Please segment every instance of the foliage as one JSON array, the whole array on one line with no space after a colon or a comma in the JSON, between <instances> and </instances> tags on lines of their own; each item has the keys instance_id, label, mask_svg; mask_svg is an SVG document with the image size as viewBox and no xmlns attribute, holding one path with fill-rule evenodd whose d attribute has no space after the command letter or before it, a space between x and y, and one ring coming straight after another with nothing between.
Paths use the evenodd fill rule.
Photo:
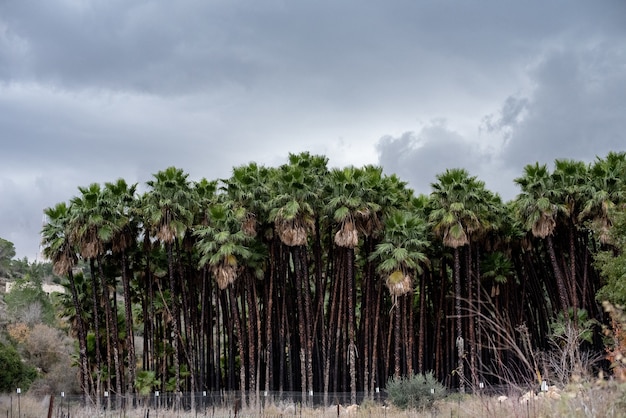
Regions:
<instances>
[{"instance_id":1,"label":"foliage","mask_svg":"<svg viewBox=\"0 0 626 418\"><path fill-rule=\"evenodd\" d=\"M100 390L142 391L135 383L145 378L152 382L139 386L189 391L201 388L250 391L286 389L356 393L357 379L368 394L391 376L431 370L437 379L455 385L538 383L544 371L538 352L586 354L573 348L581 346L604 355L596 327L589 328L579 312L599 321L603 315L593 297L602 283L590 257L598 248L611 249L611 260L620 254L618 239L608 240L590 231L598 225L604 235L613 225L605 209L623 207L624 152L599 161L590 169L575 161L557 161L554 174L541 164L529 165L517 182L523 193L507 206L479 180L462 169L449 170L437 177L432 193L413 204L412 190L395 176L384 176L381 167L327 169L327 159L306 154L290 155L289 164L269 169L252 164L234 169L231 179L191 182L183 171L172 167L154 176L141 196L121 182L115 185L79 187L80 197L46 210L47 222L42 232L44 252L67 282L69 292L62 299L64 314L78 340L80 376L86 400ZM132 333L135 325L144 339L144 355L135 357ZM582 359L572 357L568 364L554 363L569 377L568 367ZM113 308L120 312L122 297L126 314L116 323ZM135 365L156 376L133 374Z\"/></svg>"},{"instance_id":2,"label":"foliage","mask_svg":"<svg viewBox=\"0 0 626 418\"><path fill-rule=\"evenodd\" d=\"M11 242L0 237L0 277L10 277L12 260L16 253L15 252L14 244Z\"/></svg>"},{"instance_id":3,"label":"foliage","mask_svg":"<svg viewBox=\"0 0 626 418\"><path fill-rule=\"evenodd\" d=\"M626 211L616 211L613 215L613 225L609 233L611 239L614 244L614 248L598 253L595 257L595 264L606 281L604 285L597 293L596 298L599 301L608 301L613 304L622 305L626 305L626 273Z\"/></svg>"},{"instance_id":4,"label":"foliage","mask_svg":"<svg viewBox=\"0 0 626 418\"><path fill-rule=\"evenodd\" d=\"M17 344L24 344L28 338L30 334L30 329L27 324L21 322L18 322L7 325L7 332L10 338Z\"/></svg>"},{"instance_id":5,"label":"foliage","mask_svg":"<svg viewBox=\"0 0 626 418\"><path fill-rule=\"evenodd\" d=\"M550 373L552 379L562 384L566 384L571 381L591 376L593 368L602 357L596 353L592 353L588 348L592 342L594 333L599 324L595 319L589 318L586 310L582 309L575 311L571 307L567 313L567 317L561 312L551 324L551 332L549 336L549 341L551 345L551 351L544 353L544 363Z\"/></svg>"},{"instance_id":6,"label":"foliage","mask_svg":"<svg viewBox=\"0 0 626 418\"><path fill-rule=\"evenodd\" d=\"M437 381L432 372L428 372L425 374L418 374L408 377L392 378L387 383L387 391L389 398L393 405L402 409L431 408L435 400L442 399L446 393L445 387L441 383Z\"/></svg>"},{"instance_id":7,"label":"foliage","mask_svg":"<svg viewBox=\"0 0 626 418\"><path fill-rule=\"evenodd\" d=\"M63 358L68 357L73 348L71 342L57 329L44 324L35 324L24 343L24 353L29 363L46 373L47 373Z\"/></svg>"},{"instance_id":8,"label":"foliage","mask_svg":"<svg viewBox=\"0 0 626 418\"><path fill-rule=\"evenodd\" d=\"M40 279L31 280L28 276L15 281L10 293L5 295L5 300L8 312L14 320L26 323L32 325L38 322L43 322L47 324L53 324L55 319L54 309L49 297L42 289Z\"/></svg>"},{"instance_id":9,"label":"foliage","mask_svg":"<svg viewBox=\"0 0 626 418\"><path fill-rule=\"evenodd\" d=\"M609 314L611 321L611 325L604 327L604 331L606 350L606 354L605 358L610 362L610 367L613 374L619 382L626 383L626 313L624 313L623 308L614 305L607 301L603 303L604 310Z\"/></svg>"},{"instance_id":10,"label":"foliage","mask_svg":"<svg viewBox=\"0 0 626 418\"><path fill-rule=\"evenodd\" d=\"M0 392L12 392L18 387L25 391L35 379L38 375L34 368L23 363L16 349L9 345L0 342L0 371Z\"/></svg>"},{"instance_id":11,"label":"foliage","mask_svg":"<svg viewBox=\"0 0 626 418\"><path fill-rule=\"evenodd\" d=\"M566 319L563 312L559 312L555 320L551 324L551 338L557 341L563 338L567 335L567 329L572 323L576 328L581 342L591 343L593 336L593 328L598 325L598 321L590 317L585 309L579 309L575 312L571 307L568 311L568 316Z\"/></svg>"},{"instance_id":12,"label":"foliage","mask_svg":"<svg viewBox=\"0 0 626 418\"><path fill-rule=\"evenodd\" d=\"M137 373L135 383L135 387L140 395L149 395L154 387L158 385L159 382L154 371L146 370L142 370Z\"/></svg>"}]
</instances>

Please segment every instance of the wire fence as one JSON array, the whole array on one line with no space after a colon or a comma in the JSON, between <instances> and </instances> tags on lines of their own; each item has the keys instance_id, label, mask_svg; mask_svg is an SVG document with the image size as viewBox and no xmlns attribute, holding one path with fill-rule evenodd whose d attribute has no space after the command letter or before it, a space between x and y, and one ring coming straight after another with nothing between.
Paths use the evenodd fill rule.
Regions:
<instances>
[{"instance_id":1,"label":"wire fence","mask_svg":"<svg viewBox=\"0 0 626 418\"><path fill-rule=\"evenodd\" d=\"M334 393L270 392L253 392L231 391L188 393L170 393L154 392L148 395L133 394L119 395L106 392L96 398L92 397L86 400L83 395L61 393L56 395L50 395L36 400L31 396L4 395L0 400L0 418L18 418L47 416L40 411L47 410L48 416L58 418L103 416L118 417L218 417L271 416L302 416L303 411L326 411L325 416L336 416L333 411L343 414L352 405L367 402L384 405L388 395L382 390L371 394L358 392L355 399L348 393Z\"/></svg>"}]
</instances>

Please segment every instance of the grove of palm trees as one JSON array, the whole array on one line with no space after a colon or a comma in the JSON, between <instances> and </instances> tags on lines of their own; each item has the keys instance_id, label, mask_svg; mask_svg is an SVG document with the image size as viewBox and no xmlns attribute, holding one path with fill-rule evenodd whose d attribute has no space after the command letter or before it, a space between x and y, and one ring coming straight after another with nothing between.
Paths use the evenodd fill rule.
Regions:
<instances>
[{"instance_id":1,"label":"grove of palm trees","mask_svg":"<svg viewBox=\"0 0 626 418\"><path fill-rule=\"evenodd\" d=\"M44 253L71 291L63 301L77 345L80 383L86 402L105 392L118 394L164 392L240 391L249 396L267 391L301 392L304 398L311 394L350 393L352 404L383 389L391 378L430 372L448 388L465 392L487 385L540 384L543 380L556 381L558 372L541 354L554 349L555 324L590 332L578 341L581 350L603 358L605 349L601 325L609 322L596 295L605 283L594 260L601 251L619 252L610 236L614 213L626 211L626 153L611 153L590 163L557 159L553 168L533 162L515 179L520 195L507 203L464 169L450 169L433 179L431 194L415 196L404 181L376 166L329 168L327 157L303 153L289 155L288 163L276 168L253 163L234 168L229 179L191 181L183 169L170 167L156 173L142 188L122 180L78 187L78 195L45 210L47 221L42 230ZM612 372L608 361L596 361L587 373Z\"/></svg>"}]
</instances>

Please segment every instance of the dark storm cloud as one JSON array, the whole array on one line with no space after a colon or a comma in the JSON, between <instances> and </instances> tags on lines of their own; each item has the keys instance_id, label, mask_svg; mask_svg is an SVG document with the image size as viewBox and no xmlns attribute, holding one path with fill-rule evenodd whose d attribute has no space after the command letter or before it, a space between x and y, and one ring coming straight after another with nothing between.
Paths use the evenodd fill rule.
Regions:
<instances>
[{"instance_id":1,"label":"dark storm cloud","mask_svg":"<svg viewBox=\"0 0 626 418\"><path fill-rule=\"evenodd\" d=\"M620 151L626 149L626 62L626 41L620 40L612 43L603 43L581 50L572 49L549 52L531 73L535 85L533 93L525 106L526 114L513 130L503 156L504 161L532 163L536 161L551 164L554 158L569 158L587 161L593 160L596 155L603 156L609 151Z\"/></svg>"},{"instance_id":2,"label":"dark storm cloud","mask_svg":"<svg viewBox=\"0 0 626 418\"><path fill-rule=\"evenodd\" d=\"M425 127L416 133L409 132L397 138L384 137L379 141L378 148L381 163L390 172L394 172L407 179L419 193L426 191L430 180L437 174L448 168L462 167L486 182L488 187L510 200L517 192L512 179L522 174L524 165L540 162L551 167L555 159L565 158L591 162L596 156L603 157L610 151L626 151L626 53L626 42L620 41L604 42L582 49L573 46L566 50L549 51L528 73L533 88L528 97L508 96L498 111L476 121L477 132L456 133L438 123Z\"/></svg>"},{"instance_id":3,"label":"dark storm cloud","mask_svg":"<svg viewBox=\"0 0 626 418\"><path fill-rule=\"evenodd\" d=\"M626 53L626 27L617 25L618 20L626 17L626 4L612 3L612 9L596 10L597 14L583 24L584 16L579 16L582 26L555 27L552 35L537 45L532 53L525 57L516 56L520 76L509 87L508 94L503 95L499 107L484 116L465 123L469 128L454 128L460 124L452 117L447 118L447 135L442 135L440 126L423 127L415 133L411 131L399 137L382 137L378 145L378 153L386 171L398 173L405 178L420 192L424 192L428 180L448 168L462 167L486 182L487 186L507 199L513 198L518 191L513 182L514 178L522 174L524 165L538 162L552 165L555 158L569 158L589 162L612 151L626 151ZM606 25L597 25L598 14L603 14ZM468 87L456 85L462 91Z\"/></svg>"},{"instance_id":4,"label":"dark storm cloud","mask_svg":"<svg viewBox=\"0 0 626 418\"><path fill-rule=\"evenodd\" d=\"M331 166L377 162L377 151L386 172L399 172L422 192L444 169L462 166L500 192L534 155L531 151L543 149L542 157L567 146L581 155L590 150L587 139L613 149L624 127L617 115L623 113L623 74L626 9L624 1L465 1L461 2L398 0L383 2L361 1L301 1L183 0L169 3L155 0L0 0L0 170L1 198L0 236L14 241L19 254L31 255L37 245L42 208L72 198L78 186L124 178L142 184L158 171L173 164L187 171L192 179L227 177L232 167L252 161L275 165L283 162L289 152L309 151L328 154ZM566 143L559 139L541 140L557 136L581 143ZM573 92L582 81L586 90Z\"/></svg>"},{"instance_id":5,"label":"dark storm cloud","mask_svg":"<svg viewBox=\"0 0 626 418\"><path fill-rule=\"evenodd\" d=\"M489 157L476 145L463 138L460 134L450 129L444 120L433 120L416 133L408 132L396 138L390 136L382 137L377 146L380 163L388 171L396 174L405 181L419 194L429 194L431 190L431 184L436 182L436 175L444 172L448 169L459 168L464 168L472 175L477 175Z\"/></svg>"},{"instance_id":6,"label":"dark storm cloud","mask_svg":"<svg viewBox=\"0 0 626 418\"><path fill-rule=\"evenodd\" d=\"M570 18L586 12L585 21L576 18L578 24L594 23L602 8L585 7L579 11L563 6L567 3L553 2L534 8L515 2L496 2L485 6L480 2L441 3L396 1L382 3L362 2L308 2L180 1L175 3L110 1L81 2L77 1L6 1L0 7L4 42L8 47L1 58L10 80L33 79L77 88L96 85L103 88L177 94L233 83L253 88L261 83L269 83L277 88L288 86L284 81L324 79L337 89L344 85L331 80L347 82L346 93L366 76L389 74L429 74L433 69L442 75L456 74L463 79L463 72L473 72L470 62L489 60L493 68L507 68L507 61L500 58L521 52Z\"/></svg>"}]
</instances>

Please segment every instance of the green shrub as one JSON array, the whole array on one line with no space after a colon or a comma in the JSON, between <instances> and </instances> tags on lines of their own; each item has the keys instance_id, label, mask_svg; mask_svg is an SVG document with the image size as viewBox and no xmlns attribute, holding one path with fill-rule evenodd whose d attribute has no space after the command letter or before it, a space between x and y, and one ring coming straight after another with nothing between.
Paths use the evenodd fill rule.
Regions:
<instances>
[{"instance_id":1,"label":"green shrub","mask_svg":"<svg viewBox=\"0 0 626 418\"><path fill-rule=\"evenodd\" d=\"M393 378L388 381L386 388L390 402L395 406L401 409L419 409L432 407L434 401L444 397L446 391L444 386L436 380L431 371L425 374L418 374L408 377Z\"/></svg>"},{"instance_id":2,"label":"green shrub","mask_svg":"<svg viewBox=\"0 0 626 418\"><path fill-rule=\"evenodd\" d=\"M16 349L9 345L6 345L0 342L0 392L13 392L19 387L25 392L32 382L37 376L37 372L34 368L23 363Z\"/></svg>"}]
</instances>

